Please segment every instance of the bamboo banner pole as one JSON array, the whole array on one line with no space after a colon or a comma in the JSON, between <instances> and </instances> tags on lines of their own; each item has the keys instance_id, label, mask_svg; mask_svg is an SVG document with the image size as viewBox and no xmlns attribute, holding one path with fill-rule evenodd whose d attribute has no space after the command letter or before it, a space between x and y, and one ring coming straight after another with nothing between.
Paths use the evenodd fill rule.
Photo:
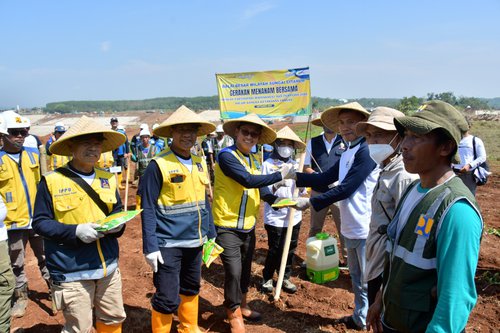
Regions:
<instances>
[{"instance_id":1,"label":"bamboo banner pole","mask_svg":"<svg viewBox=\"0 0 500 333\"><path fill-rule=\"evenodd\" d=\"M206 164L207 168L206 169L206 173L208 178L209 192L210 198L213 198L213 195L211 181L210 174L209 172L207 162ZM206 161L206 155L204 153L203 147L201 147L201 154L204 160Z\"/></svg>"},{"instance_id":2,"label":"bamboo banner pole","mask_svg":"<svg viewBox=\"0 0 500 333\"><path fill-rule=\"evenodd\" d=\"M45 175L46 174L48 170L47 165L47 154L45 145L41 145L37 148L39 148L40 156L40 173L41 175Z\"/></svg>"},{"instance_id":3,"label":"bamboo banner pole","mask_svg":"<svg viewBox=\"0 0 500 333\"><path fill-rule=\"evenodd\" d=\"M124 211L127 211L128 209L128 201L129 183L130 165L130 157L128 157L127 160L127 166L126 177L125 182L126 180L125 193L125 197L124 201L125 203L125 207Z\"/></svg>"},{"instance_id":4,"label":"bamboo banner pole","mask_svg":"<svg viewBox=\"0 0 500 333\"><path fill-rule=\"evenodd\" d=\"M280 295L282 286L287 259L292 235L294 218L295 208L291 207L293 208L289 208L288 223L285 241L284 248L282 254L281 262L274 300L275 301L279 300ZM298 171L302 171L304 164L305 152L301 152L299 159L299 166ZM298 197L299 193L299 189L296 185L293 193L293 197Z\"/></svg>"}]
</instances>

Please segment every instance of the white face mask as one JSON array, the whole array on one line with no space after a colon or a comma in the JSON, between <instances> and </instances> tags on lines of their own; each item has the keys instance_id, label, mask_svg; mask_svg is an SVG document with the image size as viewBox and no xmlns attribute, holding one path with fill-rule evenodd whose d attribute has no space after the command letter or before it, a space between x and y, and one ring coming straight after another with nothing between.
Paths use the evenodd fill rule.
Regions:
<instances>
[{"instance_id":1,"label":"white face mask","mask_svg":"<svg viewBox=\"0 0 500 333\"><path fill-rule=\"evenodd\" d=\"M289 158L292 154L293 150L294 149L288 146L279 146L277 150L279 155L283 158Z\"/></svg>"},{"instance_id":2,"label":"white face mask","mask_svg":"<svg viewBox=\"0 0 500 333\"><path fill-rule=\"evenodd\" d=\"M382 165L383 163L388 157L394 153L394 149L391 145L387 144L369 144L369 152L370 156L378 165Z\"/></svg>"},{"instance_id":3,"label":"white face mask","mask_svg":"<svg viewBox=\"0 0 500 333\"><path fill-rule=\"evenodd\" d=\"M369 153L371 158L379 165L383 165L383 162L390 156L395 152L395 150L391 145L392 141L397 137L397 135L388 143L390 144L369 144Z\"/></svg>"}]
</instances>

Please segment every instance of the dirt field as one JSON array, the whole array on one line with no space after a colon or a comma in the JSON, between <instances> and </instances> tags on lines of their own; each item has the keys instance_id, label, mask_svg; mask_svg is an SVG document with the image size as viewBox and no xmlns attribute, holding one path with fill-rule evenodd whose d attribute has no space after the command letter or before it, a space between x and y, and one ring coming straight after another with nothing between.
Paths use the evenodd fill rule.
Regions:
<instances>
[{"instance_id":1,"label":"dirt field","mask_svg":"<svg viewBox=\"0 0 500 333\"><path fill-rule=\"evenodd\" d=\"M305 332L309 333L324 332L348 332L342 324L336 324L334 320L352 312L353 306L353 295L350 291L350 280L347 271L342 271L338 280L322 285L318 285L308 282L303 271L297 265L292 279L298 286L298 293L291 295L283 292L280 302L274 302L266 295L260 293L256 288L260 280L267 247L267 237L263 226L260 222L257 227L257 246L254 258L252 283L249 295L250 305L264 314L263 322L257 324L247 323L248 332L270 333L279 332ZM482 243L480 259L476 277L476 284L479 296L477 304L469 320L467 332L500 332L500 288L498 275L500 271L500 257L499 236L488 233L491 227L500 229L500 209L496 199L500 197L500 178L497 171L488 184L478 189L478 197L486 225ZM136 219L128 223L125 234L120 240L121 252L120 265L122 272L124 288L124 300L128 317L124 324L123 331L129 333L150 332L150 299L154 290L152 284L152 271L143 259L140 220ZM13 320L13 328L25 328L20 332L43 333L51 333L60 332L63 321L62 315L51 316L47 291L38 271L33 254L29 252L26 259L29 278L30 300L27 313L24 318ZM219 258L209 269L203 268L203 278L200 301L200 326L209 332L229 332L228 325L224 318L223 299L223 270ZM305 242L308 230L309 214L305 213L301 230L297 262L301 262L305 255ZM326 223L328 233L337 234L332 223ZM135 189L131 190L129 204L133 209Z\"/></svg>"},{"instance_id":2,"label":"dirt field","mask_svg":"<svg viewBox=\"0 0 500 333\"><path fill-rule=\"evenodd\" d=\"M260 281L267 248L267 235L261 221L256 227L257 243L252 270L252 281L249 293L249 300L252 307L263 313L263 321L259 323L247 323L247 331L262 333L288 332L292 333L349 332L344 325L335 323L335 319L352 313L354 303L348 271L342 271L339 279L319 286L308 281L303 271L296 264L292 280L298 287L298 291L293 295L282 292L280 301L276 302L256 289ZM500 206L495 200L500 197L500 166L496 166L492 177L487 185L479 188L477 197L481 207L485 223L479 263L476 275L476 285L479 296L467 326L467 332L500 332L500 238L497 233L500 229ZM150 299L154 290L152 283L152 271L143 258L140 219L136 218L127 224L127 229L120 241L120 264L123 280L123 295L128 317L123 326L123 332L128 333L150 332ZM35 258L29 249L26 259L30 293L30 303L25 317L13 320L12 328L21 328L17 332L44 333L53 333L60 332L64 320L61 314L50 316L50 304L46 287L38 271ZM223 271L221 263L218 258L209 269L203 268L203 277L200 298L200 327L208 332L229 332L223 306ZM309 213L306 212L303 217L296 263L300 263L305 257L305 243L309 226ZM140 121L149 123L160 122L168 115L155 115L143 114ZM131 188L128 201L130 210L135 207L135 188ZM333 235L338 234L331 220L326 224L326 231ZM127 134L131 137L136 131L129 129ZM492 228L496 229L497 235L493 234Z\"/></svg>"}]
</instances>

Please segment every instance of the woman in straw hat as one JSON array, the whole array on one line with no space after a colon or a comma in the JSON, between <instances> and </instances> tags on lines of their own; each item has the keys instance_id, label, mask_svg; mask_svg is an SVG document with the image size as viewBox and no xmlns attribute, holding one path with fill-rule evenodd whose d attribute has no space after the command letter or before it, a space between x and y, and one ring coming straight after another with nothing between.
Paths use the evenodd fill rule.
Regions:
<instances>
[{"instance_id":1,"label":"woman in straw hat","mask_svg":"<svg viewBox=\"0 0 500 333\"><path fill-rule=\"evenodd\" d=\"M250 309L247 304L247 292L250 279L252 258L255 246L255 225L261 199L272 205L278 198L269 192L267 186L288 178L293 177L294 171L290 164L284 164L281 171L270 175L261 175L261 168L258 157L250 153L253 146L259 143L272 143L276 137L276 133L269 127L255 114L249 114L240 118L226 121L223 126L225 133L235 138L235 144L222 150L219 154L215 170L215 184L213 208L214 222L217 228L217 241L225 249L221 256L225 270L224 297L224 303L233 333L245 332L243 317L252 320L260 320L260 314Z\"/></svg>"},{"instance_id":2,"label":"woman in straw hat","mask_svg":"<svg viewBox=\"0 0 500 333\"><path fill-rule=\"evenodd\" d=\"M33 224L34 230L44 238L47 263L53 283L52 290L56 308L63 311L65 322L62 332L89 332L92 328L93 317L91 308L95 307L96 327L98 332L110 332L117 333L122 331L122 323L126 317L123 305L121 276L118 267L118 258L119 248L117 239L124 233L124 224L106 232L98 232L96 222L111 214L121 211L122 205L117 189L116 179L113 174L94 167L102 151L112 151L125 141L124 135L107 128L84 115L62 136L50 146L51 153L64 156L72 156L72 160L66 165L46 175L39 184L35 205Z\"/></svg>"},{"instance_id":3,"label":"woman in straw hat","mask_svg":"<svg viewBox=\"0 0 500 333\"><path fill-rule=\"evenodd\" d=\"M291 208L286 207L275 210L267 202L265 205L264 218L265 228L268 235L268 251L263 270L263 281L261 287L261 291L272 293L273 289L273 277L275 272L279 273L279 270L286 237L286 232L288 225L288 218ZM273 144L274 149L269 158L263 162L262 173L265 175L278 172L285 163L289 163L298 169L298 164L293 158L294 149L304 149L305 145L295 133L287 126L277 132L277 138ZM283 285L283 289L290 293L294 293L297 289L290 279L292 268L292 262L297 245L302 217L302 211L295 210L293 221L293 229L284 276ZM291 178L268 186L269 190L278 197L291 198L294 192L295 183ZM307 192L303 188L300 194L305 195Z\"/></svg>"},{"instance_id":4,"label":"woman in straw hat","mask_svg":"<svg viewBox=\"0 0 500 333\"><path fill-rule=\"evenodd\" d=\"M180 106L167 120L154 129L154 134L163 137L169 137L173 139L171 146L156 156L149 164L141 180L139 191L142 197L142 209L143 249L146 260L153 270L153 280L156 290L152 298L152 332L157 333L170 332L173 313L177 312L180 323L177 332L192 333L200 332L198 325L198 307L201 275L202 249L204 243L209 239L213 239L216 235L210 210L210 203L206 192L209 181L206 164L201 157L191 154L190 151L199 136L206 135L214 130L215 126L184 106Z\"/></svg>"}]
</instances>

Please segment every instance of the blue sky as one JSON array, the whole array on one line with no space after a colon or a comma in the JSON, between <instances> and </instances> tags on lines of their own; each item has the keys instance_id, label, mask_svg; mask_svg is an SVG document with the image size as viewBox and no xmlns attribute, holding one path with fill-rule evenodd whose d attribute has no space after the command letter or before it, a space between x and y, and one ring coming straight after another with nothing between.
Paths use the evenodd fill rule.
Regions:
<instances>
[{"instance_id":1,"label":"blue sky","mask_svg":"<svg viewBox=\"0 0 500 333\"><path fill-rule=\"evenodd\" d=\"M215 73L224 73L281 69L310 66L312 96L339 98L424 96L429 92L453 91L457 96L500 97L498 80L500 76L500 0L454 1L449 0L339 1L199 1L14 1L0 0L0 107L23 106L43 106L49 102L68 100L96 100L139 99L173 96L201 96L216 95Z\"/></svg>"}]
</instances>

